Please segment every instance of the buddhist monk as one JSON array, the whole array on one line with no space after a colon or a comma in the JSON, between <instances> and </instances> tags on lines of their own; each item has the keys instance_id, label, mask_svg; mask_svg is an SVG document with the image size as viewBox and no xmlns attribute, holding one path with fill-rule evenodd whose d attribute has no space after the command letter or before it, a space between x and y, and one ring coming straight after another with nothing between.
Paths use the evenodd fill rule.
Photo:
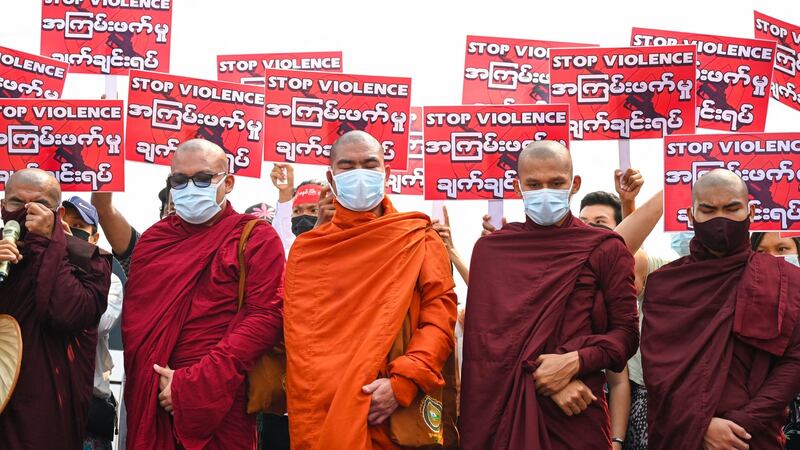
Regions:
<instances>
[{"instance_id":1,"label":"buddhist monk","mask_svg":"<svg viewBox=\"0 0 800 450\"><path fill-rule=\"evenodd\" d=\"M194 139L181 144L174 155L168 180L176 213L163 219L145 232L134 249L126 292L122 326L127 380L125 394L128 424L127 449L253 449L256 444L256 417L246 414L245 374L265 352L280 342L282 322L282 296L280 291L284 262L282 246L274 230L265 222L248 215L237 213L226 197L234 188L234 177L228 173L225 151L209 141ZM257 220L244 253L247 277L244 306L238 310L238 285L239 275L238 248L243 228L250 220Z\"/></svg>"},{"instance_id":2,"label":"buddhist monk","mask_svg":"<svg viewBox=\"0 0 800 450\"><path fill-rule=\"evenodd\" d=\"M603 369L621 371L638 346L638 329L632 256L621 237L610 230L585 224L569 212L569 199L580 189L581 177L574 175L570 153L562 144L552 141L539 141L529 145L520 153L515 188L524 201L527 222L506 224L501 230L480 238L473 251L466 313L461 398L462 450L515 449L610 449L612 445L607 404L603 390L606 379Z\"/></svg>"},{"instance_id":3,"label":"buddhist monk","mask_svg":"<svg viewBox=\"0 0 800 450\"><path fill-rule=\"evenodd\" d=\"M748 188L735 173L719 169L700 176L693 188L693 202L687 213L696 234L690 245L691 254L668 265L650 275L645 293L641 349L648 399L649 449L782 449L784 439L781 432L787 406L800 390L800 328L796 323L800 307L800 269L779 258L751 251L748 231L755 207L748 205Z\"/></svg>"},{"instance_id":4,"label":"buddhist monk","mask_svg":"<svg viewBox=\"0 0 800 450\"><path fill-rule=\"evenodd\" d=\"M0 314L9 314L19 322L22 331L23 353L19 381L7 407L0 417L0 450L80 449L85 435L87 412L92 397L98 322L107 306L111 272L111 255L80 239L65 235L61 223L64 214L59 183L51 174L37 169L25 169L14 173L7 182L2 207L2 222L17 221L21 226L21 242L0 241L0 262L8 261L12 263L8 279L0 284Z\"/></svg>"},{"instance_id":5,"label":"buddhist monk","mask_svg":"<svg viewBox=\"0 0 800 450\"><path fill-rule=\"evenodd\" d=\"M391 437L390 425L398 408L409 407L417 397L432 394L443 386L442 368L454 348L454 327L456 315L456 298L447 250L426 216L418 212L398 213L384 192L390 171L384 160L382 147L375 138L362 131L351 131L341 136L331 150L328 180L335 195L335 212L332 221L298 236L287 261L285 326L288 384L288 408L292 448L296 450L400 449Z\"/></svg>"}]
</instances>

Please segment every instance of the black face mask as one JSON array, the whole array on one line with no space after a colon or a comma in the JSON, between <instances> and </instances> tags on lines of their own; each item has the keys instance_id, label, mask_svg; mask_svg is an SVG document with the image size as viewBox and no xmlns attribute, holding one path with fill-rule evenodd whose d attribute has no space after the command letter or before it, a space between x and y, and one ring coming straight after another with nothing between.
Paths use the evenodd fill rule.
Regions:
<instances>
[{"instance_id":1,"label":"black face mask","mask_svg":"<svg viewBox=\"0 0 800 450\"><path fill-rule=\"evenodd\" d=\"M76 228L70 227L70 230L73 236L84 241L88 242L91 235L90 233L84 230Z\"/></svg>"},{"instance_id":2,"label":"black face mask","mask_svg":"<svg viewBox=\"0 0 800 450\"><path fill-rule=\"evenodd\" d=\"M749 218L739 222L723 217L717 217L703 222L694 222L693 225L696 239L705 247L710 250L725 254L731 254L743 249L749 245L749 230L750 222Z\"/></svg>"},{"instance_id":3,"label":"black face mask","mask_svg":"<svg viewBox=\"0 0 800 450\"><path fill-rule=\"evenodd\" d=\"M300 216L292 217L292 231L295 236L298 236L303 233L312 230L316 224L317 220L317 216L305 215Z\"/></svg>"}]
</instances>

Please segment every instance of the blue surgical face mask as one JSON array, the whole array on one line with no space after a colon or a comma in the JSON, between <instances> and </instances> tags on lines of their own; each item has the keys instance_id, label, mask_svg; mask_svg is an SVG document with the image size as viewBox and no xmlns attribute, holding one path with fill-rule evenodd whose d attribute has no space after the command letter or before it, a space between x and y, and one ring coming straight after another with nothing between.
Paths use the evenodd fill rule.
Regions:
<instances>
[{"instance_id":1,"label":"blue surgical face mask","mask_svg":"<svg viewBox=\"0 0 800 450\"><path fill-rule=\"evenodd\" d=\"M787 261L785 262L787 262L796 266L800 267L800 260L798 260L798 255L787 255L782 257Z\"/></svg>"},{"instance_id":2,"label":"blue surgical face mask","mask_svg":"<svg viewBox=\"0 0 800 450\"><path fill-rule=\"evenodd\" d=\"M385 172L365 169L353 169L333 176L335 187L335 195L339 203L347 209L360 212L372 210L382 201L385 195Z\"/></svg>"},{"instance_id":3,"label":"blue surgical face mask","mask_svg":"<svg viewBox=\"0 0 800 450\"><path fill-rule=\"evenodd\" d=\"M217 183L204 188L200 188L190 181L185 188L177 190L171 188L171 195L174 205L176 214L185 221L191 224L201 224L206 223L222 210L221 206L216 202L218 187L225 181L226 175Z\"/></svg>"},{"instance_id":4,"label":"blue surgical face mask","mask_svg":"<svg viewBox=\"0 0 800 450\"><path fill-rule=\"evenodd\" d=\"M690 243L694 236L694 232L688 231L684 232L676 233L672 235L671 242L671 247L678 255L682 257L690 255Z\"/></svg>"},{"instance_id":5,"label":"blue surgical face mask","mask_svg":"<svg viewBox=\"0 0 800 450\"><path fill-rule=\"evenodd\" d=\"M526 215L533 221L538 224L544 226L549 226L554 224L563 218L569 211L569 199L571 191L572 182L570 182L568 189L543 189L527 191L522 191L523 201L525 208Z\"/></svg>"}]
</instances>

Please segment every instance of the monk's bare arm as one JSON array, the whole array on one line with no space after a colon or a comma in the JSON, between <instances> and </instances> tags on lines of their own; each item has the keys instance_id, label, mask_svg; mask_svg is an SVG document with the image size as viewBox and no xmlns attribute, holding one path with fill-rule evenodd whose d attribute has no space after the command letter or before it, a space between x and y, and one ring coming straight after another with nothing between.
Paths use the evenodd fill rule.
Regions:
<instances>
[{"instance_id":1,"label":"monk's bare arm","mask_svg":"<svg viewBox=\"0 0 800 450\"><path fill-rule=\"evenodd\" d=\"M390 363L389 371L395 396L402 406L408 406L416 396L418 388L428 393L444 384L441 372L445 362L452 352L455 345L454 331L456 316L456 296L448 255L439 238L433 231L429 231L426 241L426 255L420 275L419 286L422 291L419 325L413 333L405 355L399 357Z\"/></svg>"},{"instance_id":2,"label":"monk's bare arm","mask_svg":"<svg viewBox=\"0 0 800 450\"><path fill-rule=\"evenodd\" d=\"M91 197L91 203L96 208L102 229L115 255L123 255L127 250L134 232L132 227L121 213L113 206L112 199L112 193L108 193L94 192Z\"/></svg>"},{"instance_id":3,"label":"monk's bare arm","mask_svg":"<svg viewBox=\"0 0 800 450\"><path fill-rule=\"evenodd\" d=\"M800 392L800 339L800 326L795 325L794 335L785 353L774 366L764 383L752 399L742 408L725 413L722 418L732 421L745 429L748 433L761 432L773 433L776 431L768 428L770 422L783 412L785 408Z\"/></svg>"},{"instance_id":4,"label":"monk's bare arm","mask_svg":"<svg viewBox=\"0 0 800 450\"><path fill-rule=\"evenodd\" d=\"M582 348L578 351L580 359L580 369L579 376L606 369L621 371L625 366L629 358L634 355L639 341L639 333L633 270L634 262L633 257L624 244L617 239L608 239L595 249L588 261L595 272L599 289L602 293L608 316L608 328L595 345Z\"/></svg>"},{"instance_id":5,"label":"monk's bare arm","mask_svg":"<svg viewBox=\"0 0 800 450\"><path fill-rule=\"evenodd\" d=\"M631 254L635 254L652 231L657 224L663 214L663 190L659 192L623 220L614 230L622 236Z\"/></svg>"},{"instance_id":6,"label":"monk's bare arm","mask_svg":"<svg viewBox=\"0 0 800 450\"><path fill-rule=\"evenodd\" d=\"M105 257L99 255L99 250L95 249L95 255L90 259L88 270L78 269L69 263L66 238L59 227L52 239L30 234L26 238L26 257L31 258L32 266L39 270L36 285L36 307L38 315L53 328L61 331L74 332L97 326L101 317L107 306L107 298L110 286L111 267L110 254Z\"/></svg>"}]
</instances>

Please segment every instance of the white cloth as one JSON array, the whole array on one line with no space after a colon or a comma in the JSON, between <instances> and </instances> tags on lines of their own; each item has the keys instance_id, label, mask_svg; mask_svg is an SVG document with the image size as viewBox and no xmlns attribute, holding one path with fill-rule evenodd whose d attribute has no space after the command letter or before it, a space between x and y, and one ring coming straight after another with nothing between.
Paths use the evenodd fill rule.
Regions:
<instances>
[{"instance_id":1,"label":"white cloth","mask_svg":"<svg viewBox=\"0 0 800 450\"><path fill-rule=\"evenodd\" d=\"M296 237L292 231L292 209L293 211L292 200L283 203L278 202L275 209L275 214L273 218L272 226L276 231L283 245L285 256L288 260L289 252L296 238Z\"/></svg>"},{"instance_id":2,"label":"white cloth","mask_svg":"<svg viewBox=\"0 0 800 450\"><path fill-rule=\"evenodd\" d=\"M121 281L118 276L112 273L108 299L108 306L101 318L98 327L98 335L95 366L94 383L93 394L99 398L108 399L112 394L109 379L110 373L114 366L109 347L109 335L110 331L117 323L120 319L122 309L123 295L123 287Z\"/></svg>"}]
</instances>

